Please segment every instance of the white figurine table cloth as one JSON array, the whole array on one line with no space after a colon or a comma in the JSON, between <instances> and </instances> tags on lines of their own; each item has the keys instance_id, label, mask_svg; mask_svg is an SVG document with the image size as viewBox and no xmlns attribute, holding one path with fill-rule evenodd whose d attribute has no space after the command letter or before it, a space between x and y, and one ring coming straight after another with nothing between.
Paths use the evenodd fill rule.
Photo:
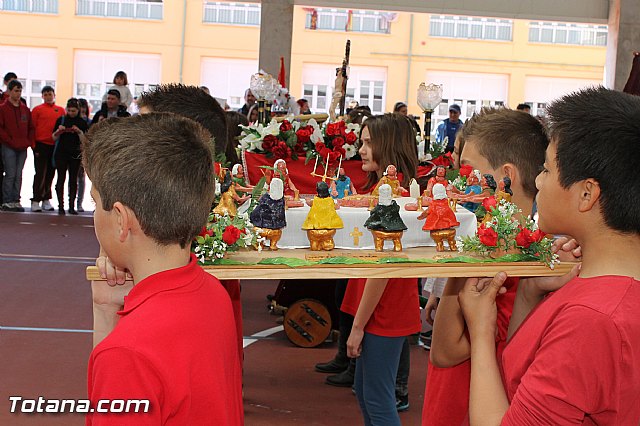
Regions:
<instances>
[{"instance_id":1,"label":"white figurine table cloth","mask_svg":"<svg viewBox=\"0 0 640 426\"><path fill-rule=\"evenodd\" d=\"M372 234L364 225L369 216L368 208L341 207L337 212L344 224L344 228L337 230L334 237L335 247L339 249L374 249L374 244ZM404 210L404 205L408 203L415 203L415 199L407 197L393 199L400 205L400 214L408 229L404 233L402 244L404 248L409 248L435 245L428 232L421 230L425 220L417 220L420 212ZM306 234L301 227L311 207L306 205L298 208L291 208L286 211L287 226L283 230L282 237L278 243L279 248L287 249L308 248L309 244ZM470 236L476 234L477 222L475 215L461 206L457 206L456 217L460 225L456 228L458 236ZM385 241L385 251L394 249L392 241ZM249 203L245 203L238 211L245 212Z\"/></svg>"}]
</instances>

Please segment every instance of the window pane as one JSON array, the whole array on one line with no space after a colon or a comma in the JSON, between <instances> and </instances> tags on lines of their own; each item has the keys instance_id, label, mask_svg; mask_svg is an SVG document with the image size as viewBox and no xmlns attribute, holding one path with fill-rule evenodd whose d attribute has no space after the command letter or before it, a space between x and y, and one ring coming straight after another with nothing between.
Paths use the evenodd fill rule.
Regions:
<instances>
[{"instance_id":1,"label":"window pane","mask_svg":"<svg viewBox=\"0 0 640 426\"><path fill-rule=\"evenodd\" d=\"M529 30L529 41L534 42L540 41L539 40L539 29L534 27L530 27Z\"/></svg>"},{"instance_id":2,"label":"window pane","mask_svg":"<svg viewBox=\"0 0 640 426\"><path fill-rule=\"evenodd\" d=\"M541 41L544 42L551 43L553 40L553 30L550 28L543 28L541 34Z\"/></svg>"},{"instance_id":3,"label":"window pane","mask_svg":"<svg viewBox=\"0 0 640 426\"><path fill-rule=\"evenodd\" d=\"M497 31L496 26L492 25L488 26L485 27L485 39L493 40L497 38Z\"/></svg>"}]
</instances>

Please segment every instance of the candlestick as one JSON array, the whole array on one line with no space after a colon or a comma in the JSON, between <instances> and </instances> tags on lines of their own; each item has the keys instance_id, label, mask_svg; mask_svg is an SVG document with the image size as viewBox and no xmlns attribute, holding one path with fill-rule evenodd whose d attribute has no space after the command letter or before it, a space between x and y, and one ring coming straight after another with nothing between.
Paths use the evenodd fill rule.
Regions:
<instances>
[{"instance_id":1,"label":"candlestick","mask_svg":"<svg viewBox=\"0 0 640 426\"><path fill-rule=\"evenodd\" d=\"M313 168L313 173L315 173L317 169L318 160L318 156L316 156L315 161L314 170Z\"/></svg>"},{"instance_id":2,"label":"candlestick","mask_svg":"<svg viewBox=\"0 0 640 426\"><path fill-rule=\"evenodd\" d=\"M420 197L420 187L416 180L412 179L409 186L410 190L410 197L416 199Z\"/></svg>"},{"instance_id":3,"label":"candlestick","mask_svg":"<svg viewBox=\"0 0 640 426\"><path fill-rule=\"evenodd\" d=\"M342 155L341 155L339 160L339 164L338 168L336 172L336 181L339 177L339 171L341 167Z\"/></svg>"},{"instance_id":4,"label":"candlestick","mask_svg":"<svg viewBox=\"0 0 640 426\"><path fill-rule=\"evenodd\" d=\"M324 174L325 178L327 176L329 161L329 155L328 153L327 158L325 165L325 169Z\"/></svg>"}]
</instances>

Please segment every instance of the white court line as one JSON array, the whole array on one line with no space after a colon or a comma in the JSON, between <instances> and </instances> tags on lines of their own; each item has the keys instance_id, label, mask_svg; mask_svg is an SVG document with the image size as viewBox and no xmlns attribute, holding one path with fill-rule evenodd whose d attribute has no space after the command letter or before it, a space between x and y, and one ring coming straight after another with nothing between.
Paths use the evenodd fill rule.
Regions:
<instances>
[{"instance_id":1,"label":"white court line","mask_svg":"<svg viewBox=\"0 0 640 426\"><path fill-rule=\"evenodd\" d=\"M283 326L280 325L275 327L261 331L252 335L247 338L243 338L243 349L263 338L274 334L284 330Z\"/></svg>"}]
</instances>

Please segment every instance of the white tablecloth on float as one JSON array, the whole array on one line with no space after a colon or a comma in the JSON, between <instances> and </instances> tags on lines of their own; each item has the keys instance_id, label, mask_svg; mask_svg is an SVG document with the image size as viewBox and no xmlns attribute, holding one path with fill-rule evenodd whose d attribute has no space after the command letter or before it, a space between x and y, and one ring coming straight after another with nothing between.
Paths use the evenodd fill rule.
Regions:
<instances>
[{"instance_id":1,"label":"white tablecloth on float","mask_svg":"<svg viewBox=\"0 0 640 426\"><path fill-rule=\"evenodd\" d=\"M364 225L369 216L369 212L367 208L342 207L336 211L342 219L345 227L337 230L334 237L335 247L339 249L374 249L374 244L372 234ZM400 206L400 214L408 229L404 233L402 240L402 245L407 248L425 246L435 246L434 241L430 238L429 233L422 230L425 220L417 220L420 212L404 210L404 204L415 202L412 198L404 197L394 199ZM305 231L301 229L303 223L311 207L306 205L298 208L291 208L286 211L287 226L283 229L282 239L277 243L279 248L309 248L309 242ZM476 234L477 222L475 215L461 206L457 206L456 216L460 224L457 228L457 236L470 236ZM393 249L392 241L385 241L385 250ZM239 213L247 210L249 202L240 207Z\"/></svg>"}]
</instances>

